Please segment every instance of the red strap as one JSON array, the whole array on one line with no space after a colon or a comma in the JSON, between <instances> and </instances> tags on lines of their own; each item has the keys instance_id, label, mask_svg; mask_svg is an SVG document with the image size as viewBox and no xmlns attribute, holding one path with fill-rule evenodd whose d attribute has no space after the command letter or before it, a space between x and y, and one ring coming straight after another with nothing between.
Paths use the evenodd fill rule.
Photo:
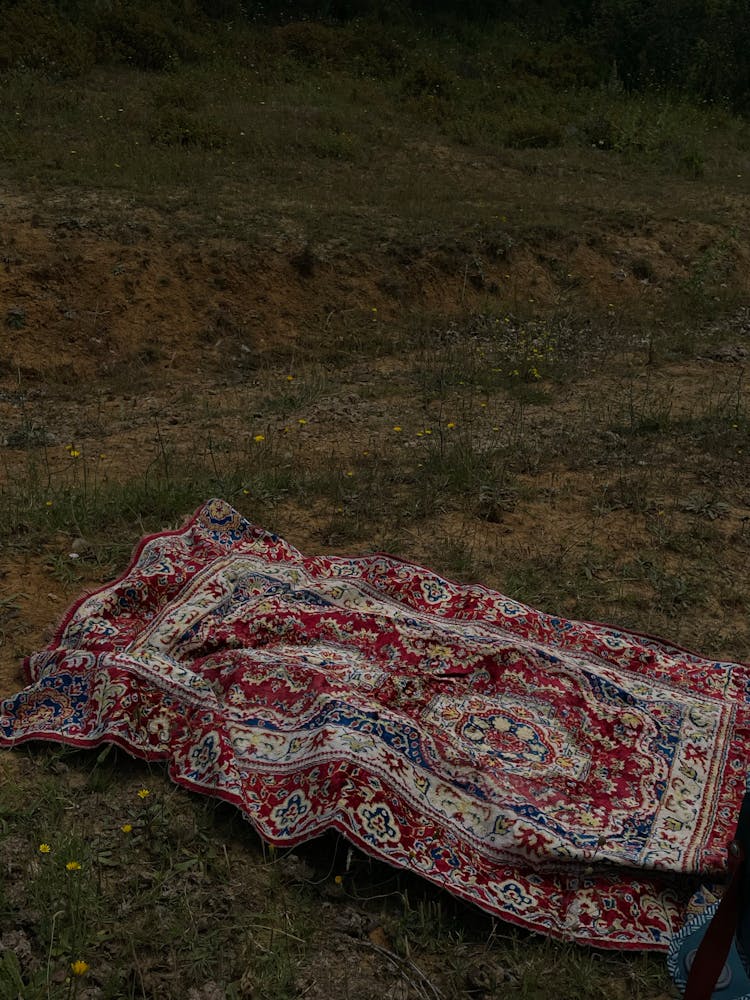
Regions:
<instances>
[{"instance_id":1,"label":"red strap","mask_svg":"<svg viewBox=\"0 0 750 1000\"><path fill-rule=\"evenodd\" d=\"M739 922L740 874L743 869L744 852L736 840L729 845L729 868L732 876L717 909L699 945L691 967L683 1000L710 1000L717 982L724 966Z\"/></svg>"}]
</instances>

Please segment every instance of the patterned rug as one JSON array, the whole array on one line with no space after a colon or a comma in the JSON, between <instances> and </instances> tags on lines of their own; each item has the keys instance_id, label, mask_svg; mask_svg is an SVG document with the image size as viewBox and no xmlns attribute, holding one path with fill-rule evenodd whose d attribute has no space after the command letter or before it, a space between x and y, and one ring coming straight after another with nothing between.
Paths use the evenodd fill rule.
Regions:
<instances>
[{"instance_id":1,"label":"patterned rug","mask_svg":"<svg viewBox=\"0 0 750 1000\"><path fill-rule=\"evenodd\" d=\"M166 761L175 783L235 803L264 838L275 845L294 845L333 828L374 857L412 872L512 923L559 938L607 948L665 950L701 875L721 875L743 793L750 745L747 666L706 659L642 635L547 615L480 586L459 585L392 557L305 557L285 541L247 522L223 501L212 500L181 529L144 539L122 578L79 601L66 616L49 646L28 659L29 687L0 704L0 743L10 746L38 738L86 747L111 742L144 759Z\"/></svg>"}]
</instances>

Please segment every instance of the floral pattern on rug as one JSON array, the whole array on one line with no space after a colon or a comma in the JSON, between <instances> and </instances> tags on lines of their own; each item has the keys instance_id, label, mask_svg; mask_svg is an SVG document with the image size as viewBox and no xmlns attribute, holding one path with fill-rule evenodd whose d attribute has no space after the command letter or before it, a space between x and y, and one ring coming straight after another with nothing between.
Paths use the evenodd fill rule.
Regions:
<instances>
[{"instance_id":1,"label":"floral pattern on rug","mask_svg":"<svg viewBox=\"0 0 750 1000\"><path fill-rule=\"evenodd\" d=\"M211 500L180 530L144 538L124 576L74 604L48 647L27 660L28 687L0 704L0 745L44 738L83 747L112 742L144 759L167 761L174 782L236 804L266 840L291 846L333 828L375 857L414 873L512 923L556 937L606 948L666 950L700 878L720 877L745 786L750 738L747 665L711 661L650 637L545 614L481 586L452 583L427 570L381 554L357 558L304 556L280 538L252 525L222 500Z\"/></svg>"}]
</instances>

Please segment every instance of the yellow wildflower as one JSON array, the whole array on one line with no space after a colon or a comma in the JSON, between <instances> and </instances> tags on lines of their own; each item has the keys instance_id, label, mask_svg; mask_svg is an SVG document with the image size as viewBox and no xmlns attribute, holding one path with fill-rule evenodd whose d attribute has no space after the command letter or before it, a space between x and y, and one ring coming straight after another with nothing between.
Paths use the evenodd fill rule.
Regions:
<instances>
[{"instance_id":1,"label":"yellow wildflower","mask_svg":"<svg viewBox=\"0 0 750 1000\"><path fill-rule=\"evenodd\" d=\"M45 854L50 853L51 849L50 845L47 843L41 843L38 848L39 852Z\"/></svg>"},{"instance_id":2,"label":"yellow wildflower","mask_svg":"<svg viewBox=\"0 0 750 1000\"><path fill-rule=\"evenodd\" d=\"M260 443L264 441L266 437L262 434L258 434L254 436L254 440L256 443Z\"/></svg>"},{"instance_id":3,"label":"yellow wildflower","mask_svg":"<svg viewBox=\"0 0 750 1000\"><path fill-rule=\"evenodd\" d=\"M133 828L131 823L127 823L121 826L121 831L125 833L131 833Z\"/></svg>"},{"instance_id":4,"label":"yellow wildflower","mask_svg":"<svg viewBox=\"0 0 750 1000\"><path fill-rule=\"evenodd\" d=\"M69 456L74 459L80 457L80 451L74 448L71 448L69 452Z\"/></svg>"},{"instance_id":5,"label":"yellow wildflower","mask_svg":"<svg viewBox=\"0 0 750 1000\"><path fill-rule=\"evenodd\" d=\"M402 427L400 425L396 425L393 427L393 431L396 432L400 432L402 431Z\"/></svg>"},{"instance_id":6,"label":"yellow wildflower","mask_svg":"<svg viewBox=\"0 0 750 1000\"><path fill-rule=\"evenodd\" d=\"M72 860L66 863L66 869L69 871L76 871L81 870L81 864L76 860Z\"/></svg>"},{"instance_id":7,"label":"yellow wildflower","mask_svg":"<svg viewBox=\"0 0 750 1000\"><path fill-rule=\"evenodd\" d=\"M71 963L71 970L75 976L81 976L85 974L89 969L89 965L84 961L79 959Z\"/></svg>"},{"instance_id":8,"label":"yellow wildflower","mask_svg":"<svg viewBox=\"0 0 750 1000\"><path fill-rule=\"evenodd\" d=\"M305 425L307 422L307 420L303 418L299 418L298 420L298 424L301 426Z\"/></svg>"},{"instance_id":9,"label":"yellow wildflower","mask_svg":"<svg viewBox=\"0 0 750 1000\"><path fill-rule=\"evenodd\" d=\"M150 792L147 788L143 787L137 792L138 796L142 799L144 799L149 796Z\"/></svg>"},{"instance_id":10,"label":"yellow wildflower","mask_svg":"<svg viewBox=\"0 0 750 1000\"><path fill-rule=\"evenodd\" d=\"M446 426L447 426L447 429L454 429L456 425L455 422L448 422Z\"/></svg>"},{"instance_id":11,"label":"yellow wildflower","mask_svg":"<svg viewBox=\"0 0 750 1000\"><path fill-rule=\"evenodd\" d=\"M334 879L335 884L340 885L343 883L343 876L339 875L336 875Z\"/></svg>"}]
</instances>

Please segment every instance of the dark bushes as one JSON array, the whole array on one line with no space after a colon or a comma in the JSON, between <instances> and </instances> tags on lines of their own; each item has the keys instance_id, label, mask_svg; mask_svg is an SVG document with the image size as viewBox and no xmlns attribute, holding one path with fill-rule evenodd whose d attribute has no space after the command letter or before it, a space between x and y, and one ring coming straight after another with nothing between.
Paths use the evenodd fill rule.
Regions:
<instances>
[{"instance_id":1,"label":"dark bushes","mask_svg":"<svg viewBox=\"0 0 750 1000\"><path fill-rule=\"evenodd\" d=\"M590 32L603 54L616 62L618 73L628 87L641 87L655 84L683 90L713 101L726 101L739 110L750 110L750 6L746 0L597 0Z\"/></svg>"},{"instance_id":2,"label":"dark bushes","mask_svg":"<svg viewBox=\"0 0 750 1000\"><path fill-rule=\"evenodd\" d=\"M91 68L95 60L95 36L90 30L79 25L75 25L52 5L38 0L24 0L9 7L0 6L0 70L17 69L38 71L48 76L65 78L79 76Z\"/></svg>"},{"instance_id":3,"label":"dark bushes","mask_svg":"<svg viewBox=\"0 0 750 1000\"><path fill-rule=\"evenodd\" d=\"M49 76L71 77L83 74L96 62L111 63L123 62L148 70L165 70L180 62L198 61L211 53L211 32L207 25L205 30L200 10L191 3L172 2L152 3L147 0L115 0L100 4L79 4L72 0L23 0L9 3L0 1L0 69L27 69L40 71Z\"/></svg>"},{"instance_id":4,"label":"dark bushes","mask_svg":"<svg viewBox=\"0 0 750 1000\"><path fill-rule=\"evenodd\" d=\"M444 97L452 85L450 66L423 66L427 39L438 37L449 45L465 35L481 39L501 36L504 26L512 21L527 43L517 54L513 72L564 88L597 85L615 70L618 81L630 89L656 86L731 105L736 110L750 112L750 3L746 0L466 0L411 0L406 4L388 0L244 0L23 0L0 0L0 68L25 68L65 77L83 73L94 61L127 63L147 70L163 71L180 63L207 59L224 44L241 43L243 25L264 23L274 28L260 44L301 66L329 66L375 76L411 74L407 91Z\"/></svg>"},{"instance_id":5,"label":"dark bushes","mask_svg":"<svg viewBox=\"0 0 750 1000\"><path fill-rule=\"evenodd\" d=\"M123 62L148 70L166 70L182 61L189 62L197 61L210 53L210 46L201 30L198 12L190 8L180 10L177 4L170 10L170 5L133 2L133 0L119 0L97 10L96 14L90 15L97 42L97 59L101 62Z\"/></svg>"}]
</instances>

